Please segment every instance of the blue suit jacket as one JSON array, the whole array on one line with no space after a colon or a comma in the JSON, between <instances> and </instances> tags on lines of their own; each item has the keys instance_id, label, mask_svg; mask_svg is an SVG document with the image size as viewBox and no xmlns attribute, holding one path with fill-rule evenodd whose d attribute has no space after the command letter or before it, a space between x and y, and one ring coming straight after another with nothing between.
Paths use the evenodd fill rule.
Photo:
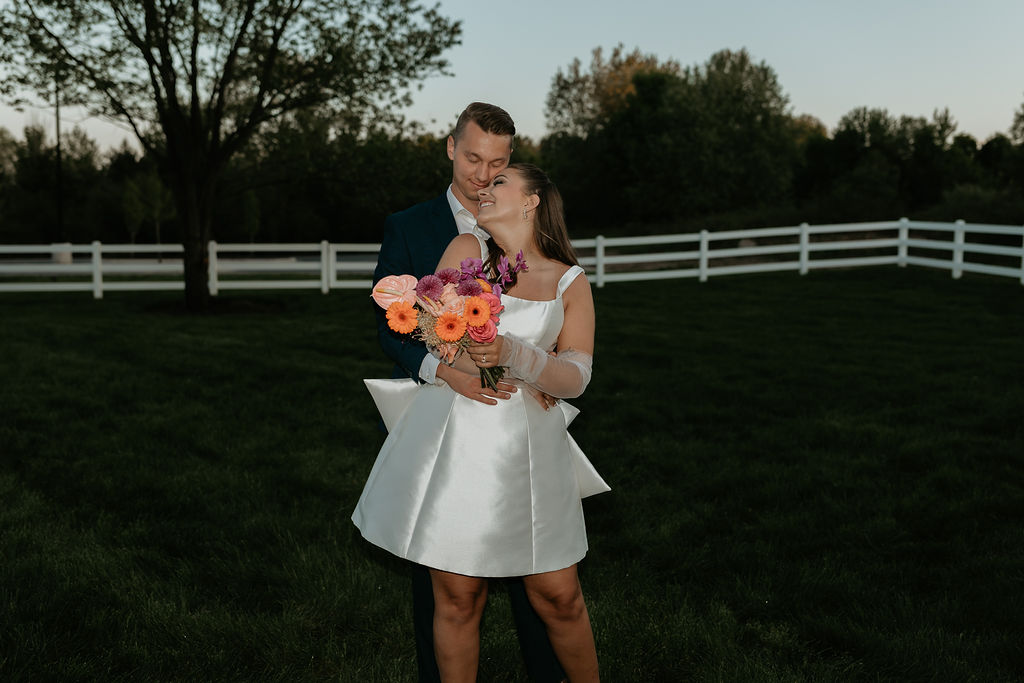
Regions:
<instances>
[{"instance_id":1,"label":"blue suit jacket","mask_svg":"<svg viewBox=\"0 0 1024 683\"><path fill-rule=\"evenodd\" d=\"M410 274L418 278L435 272L438 263L447 246L459 233L445 192L435 199L423 202L387 217L378 260L373 279L375 283L385 276ZM410 377L419 381L419 369L427 350L421 341L394 332L388 328L385 311L373 303L377 318L378 340L385 353L396 365L391 377Z\"/></svg>"}]
</instances>

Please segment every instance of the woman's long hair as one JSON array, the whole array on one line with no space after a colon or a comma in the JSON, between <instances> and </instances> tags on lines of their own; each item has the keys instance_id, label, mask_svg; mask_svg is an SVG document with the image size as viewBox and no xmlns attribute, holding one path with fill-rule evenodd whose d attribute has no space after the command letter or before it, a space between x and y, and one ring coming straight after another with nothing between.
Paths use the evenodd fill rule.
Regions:
<instances>
[{"instance_id":1,"label":"woman's long hair","mask_svg":"<svg viewBox=\"0 0 1024 683\"><path fill-rule=\"evenodd\" d=\"M509 164L508 168L518 172L524 183L524 191L527 195L536 194L539 199L534 222L534 239L541 253L547 258L571 265L579 265L577 256L569 237L565 220L562 198L557 188L543 170L533 164L525 163ZM496 276L498 260L503 253L492 237L488 241L488 256L484 263L484 270L492 276ZM512 280L506 288L507 290L516 284L517 277L513 273ZM509 258L514 261L514 255L505 255Z\"/></svg>"}]
</instances>

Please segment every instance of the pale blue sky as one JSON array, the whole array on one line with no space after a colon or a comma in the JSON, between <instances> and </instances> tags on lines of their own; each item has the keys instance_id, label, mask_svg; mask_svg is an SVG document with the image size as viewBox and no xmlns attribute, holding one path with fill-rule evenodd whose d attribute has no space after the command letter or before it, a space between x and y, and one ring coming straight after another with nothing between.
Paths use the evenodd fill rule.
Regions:
<instances>
[{"instance_id":1,"label":"pale blue sky","mask_svg":"<svg viewBox=\"0 0 1024 683\"><path fill-rule=\"evenodd\" d=\"M455 76L426 80L407 116L424 123L432 133L447 129L466 102L481 100L497 103L510 111L520 132L538 140L544 133L544 102L555 72L577 58L588 65L592 49L600 45L607 52L618 43L686 65L703 64L716 50L746 48L756 61L764 61L775 70L795 114L810 113L832 130L841 116L857 106L886 109L892 114L930 117L934 109L948 107L962 131L983 141L996 132L1007 132L1016 109L1024 100L1024 0L864 0L845 2L800 0L691 2L667 0L523 0L507 3L484 3L477 0L440 0L442 12L463 21L463 43L447 53ZM52 127L52 113L44 111L18 116L0 109L0 124L17 133L29 119ZM124 134L90 121L86 130L109 145Z\"/></svg>"},{"instance_id":2,"label":"pale blue sky","mask_svg":"<svg viewBox=\"0 0 1024 683\"><path fill-rule=\"evenodd\" d=\"M463 20L463 44L448 53L456 78L428 80L409 113L414 118L446 127L462 104L479 98L508 108L521 132L539 138L544 132L544 102L555 72L577 58L588 65L593 47L602 46L606 53L618 43L686 65L703 64L716 50L746 48L754 59L771 65L796 114L807 113L819 118L831 130L845 113L858 106L885 108L892 114L930 117L934 109L948 107L961 129L982 141L997 132L1006 132L1024 95L1024 0L860 0L856 1L804 0L690 2L675 0L527 0L499 5L463 0L440 0L443 11Z\"/></svg>"}]
</instances>

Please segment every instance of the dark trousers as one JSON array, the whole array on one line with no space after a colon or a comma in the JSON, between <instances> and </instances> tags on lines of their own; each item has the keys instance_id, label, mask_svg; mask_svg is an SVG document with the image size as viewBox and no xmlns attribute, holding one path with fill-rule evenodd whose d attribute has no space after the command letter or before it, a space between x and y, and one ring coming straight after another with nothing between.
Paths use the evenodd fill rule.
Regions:
<instances>
[{"instance_id":1,"label":"dark trousers","mask_svg":"<svg viewBox=\"0 0 1024 683\"><path fill-rule=\"evenodd\" d=\"M567 678L554 653L543 622L531 606L522 579L506 579L505 583L510 597L510 602L521 650L530 679L539 683L557 683ZM440 683L440 679L433 646L433 626L434 600L429 570L421 565L413 565L413 614L419 676L420 683Z\"/></svg>"}]
</instances>

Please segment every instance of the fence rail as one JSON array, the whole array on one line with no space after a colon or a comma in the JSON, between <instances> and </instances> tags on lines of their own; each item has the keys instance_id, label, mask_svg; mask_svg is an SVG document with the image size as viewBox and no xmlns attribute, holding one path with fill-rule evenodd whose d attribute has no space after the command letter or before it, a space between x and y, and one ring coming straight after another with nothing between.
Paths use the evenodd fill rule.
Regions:
<instances>
[{"instance_id":1,"label":"fence rail","mask_svg":"<svg viewBox=\"0 0 1024 683\"><path fill-rule=\"evenodd\" d=\"M813 269L888 265L929 267L949 270L955 279L967 272L1015 278L1024 286L1024 226L926 222L901 219L897 221L786 227L630 237L603 237L574 240L581 262L599 288L609 283L696 277L700 280L731 274L794 271L804 274ZM89 244L0 245L0 292L52 292L91 291L96 299L108 291L183 290L182 245L134 245L93 243ZM312 243L251 244L220 244L212 241L209 246L209 288L213 296L222 290L265 289L317 289L326 294L332 289L369 288L380 244L328 242Z\"/></svg>"}]
</instances>

